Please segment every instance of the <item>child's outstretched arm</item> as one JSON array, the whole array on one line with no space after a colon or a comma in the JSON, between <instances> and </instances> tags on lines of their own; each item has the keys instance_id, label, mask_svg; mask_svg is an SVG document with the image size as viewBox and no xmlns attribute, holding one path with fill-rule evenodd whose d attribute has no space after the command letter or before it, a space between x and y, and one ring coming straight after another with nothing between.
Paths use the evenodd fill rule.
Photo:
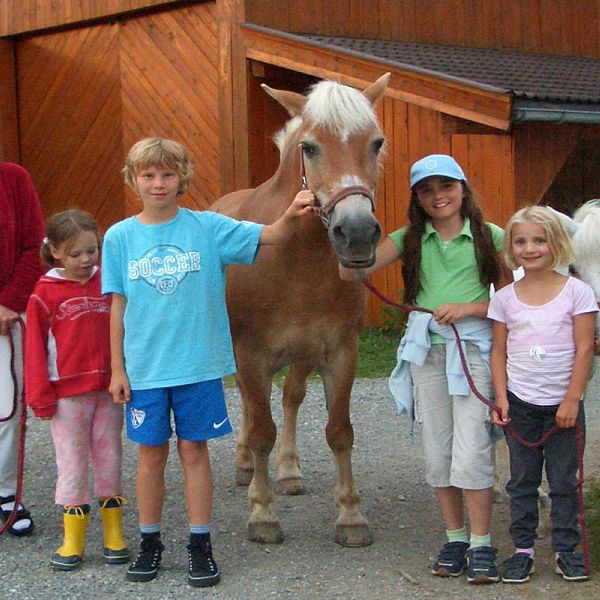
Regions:
<instances>
[{"instance_id":1,"label":"child's outstretched arm","mask_svg":"<svg viewBox=\"0 0 600 600\"><path fill-rule=\"evenodd\" d=\"M584 313L573 316L573 328L575 347L575 356L570 383L565 396L556 412L556 423L561 428L570 428L575 426L581 400L585 390L590 374L594 351L594 339L595 313Z\"/></svg>"},{"instance_id":2,"label":"child's outstretched arm","mask_svg":"<svg viewBox=\"0 0 600 600\"><path fill-rule=\"evenodd\" d=\"M124 331L124 326L123 319L127 300L125 296L113 292L112 299L110 321L111 370L111 379L109 389L115 403L127 403L130 399L130 390L129 381L125 370L123 349Z\"/></svg>"},{"instance_id":3,"label":"child's outstretched arm","mask_svg":"<svg viewBox=\"0 0 600 600\"><path fill-rule=\"evenodd\" d=\"M501 416L494 410L492 416L494 423L501 425L506 425L510 420L508 415L509 411L509 406L507 396L507 327L503 322L493 321L492 347L490 358L490 366L493 386L495 394L495 402L501 410Z\"/></svg>"},{"instance_id":4,"label":"child's outstretched arm","mask_svg":"<svg viewBox=\"0 0 600 600\"><path fill-rule=\"evenodd\" d=\"M338 264L339 275L342 280L349 281L359 281L369 274L387 266L399 258L399 252L396 245L388 236L376 247L376 259L374 264L370 267L366 269L351 269Z\"/></svg>"},{"instance_id":5,"label":"child's outstretched arm","mask_svg":"<svg viewBox=\"0 0 600 600\"><path fill-rule=\"evenodd\" d=\"M290 233L289 226L294 219L305 215L313 211L314 201L314 194L309 190L301 190L295 197L293 201L282 216L278 220L271 224L263 227L260 237L260 244L265 245L281 243L287 240Z\"/></svg>"}]
</instances>

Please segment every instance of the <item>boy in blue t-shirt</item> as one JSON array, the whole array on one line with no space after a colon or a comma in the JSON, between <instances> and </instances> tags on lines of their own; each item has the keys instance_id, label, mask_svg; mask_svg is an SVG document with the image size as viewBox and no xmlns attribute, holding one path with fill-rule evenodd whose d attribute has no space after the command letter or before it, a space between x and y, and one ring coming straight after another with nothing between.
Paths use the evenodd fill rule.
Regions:
<instances>
[{"instance_id":1,"label":"boy in blue t-shirt","mask_svg":"<svg viewBox=\"0 0 600 600\"><path fill-rule=\"evenodd\" d=\"M180 460L184 473L184 487L190 530L188 583L199 588L218 584L221 575L212 555L210 536L213 491L207 440L232 432L227 412L221 378L236 371L225 298L225 267L230 264L253 263L260 245L280 243L287 238L289 224L295 219L312 211L313 194L309 191L301 191L283 215L271 225L238 221L210 211L194 211L178 206L178 198L188 187L193 173L185 148L175 141L149 137L138 142L130 149L124 171L125 181L141 199L144 207L139 214L113 225L106 233L103 248L103 292L112 294L111 325L112 376L110 390L116 403L126 403L127 436L139 445L136 482L140 527L142 539L140 552L127 571L129 581L150 581L156 577L163 547L160 537L161 514L164 494L164 471L169 451L169 439L172 434L170 416L173 411Z\"/></svg>"}]
</instances>

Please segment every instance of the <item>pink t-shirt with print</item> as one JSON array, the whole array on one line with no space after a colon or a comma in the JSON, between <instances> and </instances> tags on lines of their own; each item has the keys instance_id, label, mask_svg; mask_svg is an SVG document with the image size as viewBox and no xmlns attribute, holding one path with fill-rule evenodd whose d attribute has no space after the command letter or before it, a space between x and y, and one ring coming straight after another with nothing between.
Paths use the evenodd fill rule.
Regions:
<instances>
[{"instance_id":1,"label":"pink t-shirt with print","mask_svg":"<svg viewBox=\"0 0 600 600\"><path fill-rule=\"evenodd\" d=\"M560 404L564 398L570 381L575 353L573 330L573 317L582 313L598 312L598 306L592 288L578 279L569 277L559 294L548 303L537 306L528 305L519 300L515 292L514 283L502 288L491 299L488 311L488 318L504 323L508 329L507 344L507 388L522 400L533 404L547 406Z\"/></svg>"}]
</instances>

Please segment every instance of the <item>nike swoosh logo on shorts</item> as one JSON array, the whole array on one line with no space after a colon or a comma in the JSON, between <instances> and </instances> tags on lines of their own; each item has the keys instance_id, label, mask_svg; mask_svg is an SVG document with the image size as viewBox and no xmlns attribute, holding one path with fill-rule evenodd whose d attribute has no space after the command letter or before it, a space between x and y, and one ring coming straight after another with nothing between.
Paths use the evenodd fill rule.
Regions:
<instances>
[{"instance_id":1,"label":"nike swoosh logo on shorts","mask_svg":"<svg viewBox=\"0 0 600 600\"><path fill-rule=\"evenodd\" d=\"M227 417L219 423L213 422L213 428L215 429L219 429L228 419L228 417Z\"/></svg>"}]
</instances>

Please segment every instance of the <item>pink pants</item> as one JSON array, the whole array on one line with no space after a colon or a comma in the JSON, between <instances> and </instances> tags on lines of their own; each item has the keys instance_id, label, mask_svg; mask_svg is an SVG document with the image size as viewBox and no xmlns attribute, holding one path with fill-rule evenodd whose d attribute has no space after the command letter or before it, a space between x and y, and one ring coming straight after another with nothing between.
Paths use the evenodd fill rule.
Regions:
<instances>
[{"instance_id":1,"label":"pink pants","mask_svg":"<svg viewBox=\"0 0 600 600\"><path fill-rule=\"evenodd\" d=\"M101 499L121 494L121 461L122 455L121 434L123 422L123 410L122 405L115 404L109 392L93 392L85 395L63 398L59 399L57 410L51 421L51 430L54 443L58 473L55 498L56 504L73 506L90 503L88 488L90 458L94 477L94 494Z\"/></svg>"}]
</instances>

